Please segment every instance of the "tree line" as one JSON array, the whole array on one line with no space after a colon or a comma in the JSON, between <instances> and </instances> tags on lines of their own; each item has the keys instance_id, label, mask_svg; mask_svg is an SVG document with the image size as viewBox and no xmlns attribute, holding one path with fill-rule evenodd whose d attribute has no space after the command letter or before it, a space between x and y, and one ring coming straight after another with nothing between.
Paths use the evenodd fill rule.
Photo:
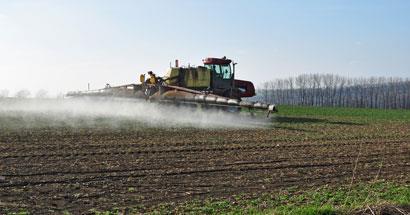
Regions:
<instances>
[{"instance_id":1,"label":"tree line","mask_svg":"<svg viewBox=\"0 0 410 215\"><path fill-rule=\"evenodd\" d=\"M46 90L42 89L38 90L33 96L30 91L26 89L23 89L18 91L13 95L11 95L9 90L5 89L1 89L3 90L0 90L0 98L11 98L9 97L18 98L27 98L31 97L38 98L48 98L49 96L48 92Z\"/></svg>"},{"instance_id":2,"label":"tree line","mask_svg":"<svg viewBox=\"0 0 410 215\"><path fill-rule=\"evenodd\" d=\"M410 78L379 77L361 78L349 78L331 74L304 74L296 77L292 77L283 79L278 79L262 83L258 90L258 97L268 103L292 105L324 106L333 107L350 107L371 108L394 109L410 109Z\"/></svg>"}]
</instances>

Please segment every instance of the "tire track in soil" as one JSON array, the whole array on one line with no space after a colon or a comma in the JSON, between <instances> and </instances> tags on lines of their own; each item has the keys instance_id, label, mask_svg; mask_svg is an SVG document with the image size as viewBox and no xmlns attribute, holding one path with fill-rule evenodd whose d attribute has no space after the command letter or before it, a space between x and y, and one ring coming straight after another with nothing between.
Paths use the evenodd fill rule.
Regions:
<instances>
[{"instance_id":1,"label":"tire track in soil","mask_svg":"<svg viewBox=\"0 0 410 215\"><path fill-rule=\"evenodd\" d=\"M149 165L152 160L146 164L142 163L146 168L119 169L101 169L89 171L50 171L42 172L40 171L28 173L10 174L2 174L2 176L9 177L39 176L55 175L72 174L87 174L108 173L131 172L142 171L155 170L159 171L168 169L166 168L158 168L165 164L159 163L156 165ZM332 164L337 165L336 161L348 159L353 158L348 155L332 155L328 157L317 158L316 156L301 156L297 158L287 159L285 158L273 160L268 160L260 161L262 160L248 161L244 162L244 161L230 163L228 162L219 164L215 164L212 166L219 167L235 166L246 165L253 165L276 164L290 162L296 163L304 161L308 161L310 163L318 163L322 162L326 160L326 158L331 158L329 162ZM191 160L183 160L184 167L189 167L191 166L198 167L199 164L208 164L213 158L210 158L206 160L193 159ZM373 158L366 160L361 160L359 161L367 163L374 162L378 162L382 159L376 159L380 157L380 154L365 154L359 158ZM398 158L402 158L405 162L409 152L403 152L386 153L382 154L386 157L386 156ZM29 169L33 169L31 165ZM222 161L221 159L216 161Z\"/></svg>"},{"instance_id":2,"label":"tire track in soil","mask_svg":"<svg viewBox=\"0 0 410 215\"><path fill-rule=\"evenodd\" d=\"M353 143L355 142L350 142L342 143L338 142L331 144L318 143L302 144L293 144L287 145L286 143L278 144L280 143L272 144L264 144L264 145L256 143L257 144L248 143L247 146L238 146L234 144L224 144L223 146L215 147L209 147L206 144L205 147L192 147L190 144L184 147L174 148L168 146L162 147L149 147L152 149L142 150L136 150L118 151L108 150L106 147L107 152L96 151L88 152L86 146L79 149L87 152L70 153L52 153L30 154L24 154L20 151L16 151L11 155L7 153L7 155L1 155L5 153L0 153L0 160L1 159L15 158L18 159L24 158L47 157L75 157L99 155L112 155L121 154L119 155L128 154L147 154L151 153L155 154L160 153L176 153L180 152L187 153L194 152L217 151L242 150L264 150L284 148L288 149L295 148L299 149L306 148L328 147L332 147L353 146L359 144L374 145L397 144L410 144L410 140L402 140L400 141L394 140L384 142L379 142L368 141ZM116 147L113 144L112 149L120 149L123 147ZM230 145L234 145L235 146L227 147ZM101 146L100 148L94 148L101 150ZM44 149L39 150L44 152Z\"/></svg>"}]
</instances>

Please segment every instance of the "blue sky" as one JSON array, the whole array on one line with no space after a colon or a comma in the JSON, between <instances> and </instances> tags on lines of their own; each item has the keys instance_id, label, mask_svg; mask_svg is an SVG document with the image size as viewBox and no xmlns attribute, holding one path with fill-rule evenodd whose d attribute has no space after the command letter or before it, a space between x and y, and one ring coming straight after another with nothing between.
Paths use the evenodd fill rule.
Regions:
<instances>
[{"instance_id":1,"label":"blue sky","mask_svg":"<svg viewBox=\"0 0 410 215\"><path fill-rule=\"evenodd\" d=\"M200 65L202 59L208 56L226 56L238 62L237 78L251 80L257 85L264 81L307 73L333 73L346 76L387 76L410 77L410 1L388 0L383 1L347 0L296 1L256 0L174 0L129 1L125 0L39 0L35 1L11 0L0 0L0 89L8 89L12 92L22 89L28 89L34 92L40 89L44 89L54 93L86 88L88 81L93 88L103 87L105 83L118 84L136 82L139 74L150 70L163 75L171 62L178 58L183 64Z\"/></svg>"}]
</instances>

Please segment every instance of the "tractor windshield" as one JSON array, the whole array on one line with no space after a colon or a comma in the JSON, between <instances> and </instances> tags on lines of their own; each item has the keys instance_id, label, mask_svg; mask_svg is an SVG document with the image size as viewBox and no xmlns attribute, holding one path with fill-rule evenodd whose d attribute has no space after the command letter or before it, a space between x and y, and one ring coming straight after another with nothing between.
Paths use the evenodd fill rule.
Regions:
<instances>
[{"instance_id":1,"label":"tractor windshield","mask_svg":"<svg viewBox=\"0 0 410 215\"><path fill-rule=\"evenodd\" d=\"M217 76L223 79L231 79L232 77L232 73L231 68L229 64L227 65L207 64L209 65L205 65L207 68L215 72Z\"/></svg>"}]
</instances>

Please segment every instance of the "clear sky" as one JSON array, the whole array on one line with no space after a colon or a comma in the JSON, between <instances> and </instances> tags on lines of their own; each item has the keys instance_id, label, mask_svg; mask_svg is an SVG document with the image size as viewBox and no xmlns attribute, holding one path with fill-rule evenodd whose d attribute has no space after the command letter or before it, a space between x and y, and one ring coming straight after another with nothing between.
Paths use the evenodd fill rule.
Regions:
<instances>
[{"instance_id":1,"label":"clear sky","mask_svg":"<svg viewBox=\"0 0 410 215\"><path fill-rule=\"evenodd\" d=\"M0 89L9 89L12 93L21 89L28 89L34 93L41 88L53 93L71 90L85 89L90 81L92 88L103 87L105 83L120 84L136 82L139 74L151 70L160 75L164 74L170 62L179 59L183 64L200 65L202 59L208 56L222 57L226 56L237 61L237 78L251 80L257 85L266 80L291 76L304 73L332 73L348 76L387 76L410 77L410 0L386 0L308 0L282 0L149 0L145 1L131 0L38 0L34 1L14 0L0 0Z\"/></svg>"}]
</instances>

